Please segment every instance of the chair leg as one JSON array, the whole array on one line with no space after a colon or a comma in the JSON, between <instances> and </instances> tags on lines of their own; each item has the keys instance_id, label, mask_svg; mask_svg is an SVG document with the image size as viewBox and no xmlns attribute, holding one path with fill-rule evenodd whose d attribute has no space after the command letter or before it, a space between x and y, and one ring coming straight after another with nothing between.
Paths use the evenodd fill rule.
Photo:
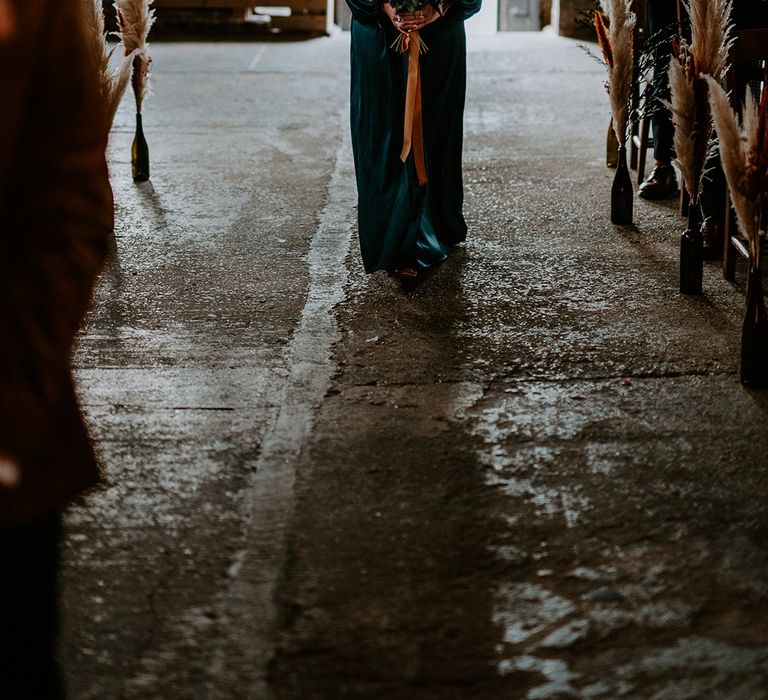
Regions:
<instances>
[{"instance_id":1,"label":"chair leg","mask_svg":"<svg viewBox=\"0 0 768 700\"><path fill-rule=\"evenodd\" d=\"M639 131L639 126L636 119L633 119L631 123L629 143L630 141L630 154L629 163L631 168L634 169L638 166L638 158L639 152L637 138ZM640 94L639 82L636 76L633 79L631 98L631 111L635 113L639 110ZM635 75L637 72L637 66L635 66Z\"/></svg>"},{"instance_id":2,"label":"chair leg","mask_svg":"<svg viewBox=\"0 0 768 700\"><path fill-rule=\"evenodd\" d=\"M635 169L638 167L640 155L640 151L637 144L635 135L632 135L630 139L630 168Z\"/></svg>"},{"instance_id":3,"label":"chair leg","mask_svg":"<svg viewBox=\"0 0 768 700\"><path fill-rule=\"evenodd\" d=\"M641 122L640 127L640 141L637 170L637 177L638 185L644 181L647 158L647 151L649 144L650 118L644 117Z\"/></svg>"},{"instance_id":4,"label":"chair leg","mask_svg":"<svg viewBox=\"0 0 768 700\"><path fill-rule=\"evenodd\" d=\"M726 191L725 195L726 199L723 220L723 275L726 280L731 281L735 280L735 266L736 262L735 251L731 241L732 234L735 230L735 224L734 215L731 209L729 191L726 185Z\"/></svg>"}]
</instances>

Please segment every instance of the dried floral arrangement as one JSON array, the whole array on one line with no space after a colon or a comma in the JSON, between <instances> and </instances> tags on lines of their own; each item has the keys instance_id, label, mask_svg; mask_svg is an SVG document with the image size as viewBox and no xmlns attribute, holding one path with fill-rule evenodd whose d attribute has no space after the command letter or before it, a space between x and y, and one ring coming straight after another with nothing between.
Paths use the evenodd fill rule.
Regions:
<instances>
[{"instance_id":1,"label":"dried floral arrangement","mask_svg":"<svg viewBox=\"0 0 768 700\"><path fill-rule=\"evenodd\" d=\"M660 48L670 45L672 38L680 35L682 28L681 23L676 21L661 28L639 45L633 43L633 59L635 66L636 87L639 91L637 103L630 103L627 123L631 124L643 118L650 118L655 112L668 109L661 102L652 81L642 79L653 71L669 71L669 58L659 59ZM585 29L589 28L594 32L597 41L597 21L594 10L580 10L576 23ZM606 57L601 47L599 55L594 52L590 44L578 43L577 46L603 67L607 66ZM604 40L607 33L608 21L607 16L602 17L605 29ZM599 7L599 2L594 3Z\"/></svg>"},{"instance_id":2,"label":"dried floral arrangement","mask_svg":"<svg viewBox=\"0 0 768 700\"><path fill-rule=\"evenodd\" d=\"M149 82L149 70L151 63L151 58L148 52L147 39L151 28L155 20L155 13L151 6L154 0L115 0L115 6L117 13L118 25L126 57L133 56L133 72L131 80L135 97L137 113L141 113L144 100L148 92Z\"/></svg>"},{"instance_id":3,"label":"dried floral arrangement","mask_svg":"<svg viewBox=\"0 0 768 700\"><path fill-rule=\"evenodd\" d=\"M709 102L715 129L717 133L722 164L731 193L731 197L740 229L749 242L751 265L759 269L761 253L761 244L765 237L768 226L768 89L764 91L759 105L749 88L743 109L741 125L722 86L709 75L705 78L709 87Z\"/></svg>"},{"instance_id":4,"label":"dried floral arrangement","mask_svg":"<svg viewBox=\"0 0 768 700\"><path fill-rule=\"evenodd\" d=\"M117 109L131 77L133 55L129 54L119 67L115 68L111 65L111 59L118 46L110 47L108 41L109 35L106 29L103 8L101 0L85 0L86 10L89 14L90 35L99 67L99 84L102 100L108 120L109 125L112 125Z\"/></svg>"},{"instance_id":5,"label":"dried floral arrangement","mask_svg":"<svg viewBox=\"0 0 768 700\"><path fill-rule=\"evenodd\" d=\"M596 10L594 16L594 23L608 76L606 87L609 95L614 129L619 144L625 145L626 139L634 66L634 43L633 34L637 16L632 12L630 0L603 0L604 14Z\"/></svg>"},{"instance_id":6,"label":"dried floral arrangement","mask_svg":"<svg viewBox=\"0 0 768 700\"><path fill-rule=\"evenodd\" d=\"M722 83L727 66L727 59L731 41L731 0L688 0L685 5L690 17L691 29L691 44L683 40L673 42L673 56L670 62L669 73L671 100L664 104L670 109L675 126L674 143L676 154L676 162L680 169L688 192L694 202L697 198L707 157L711 123L711 116L707 95L709 86L703 75L708 75Z\"/></svg>"},{"instance_id":7,"label":"dried floral arrangement","mask_svg":"<svg viewBox=\"0 0 768 700\"><path fill-rule=\"evenodd\" d=\"M410 14L422 9L427 5L431 5L437 11L441 14L443 13L443 6L435 0L388 0L397 14ZM408 52L410 41L410 36L405 36L399 31L391 47L402 54ZM417 39L420 54L426 53L428 48L421 38L418 31L412 33Z\"/></svg>"},{"instance_id":8,"label":"dried floral arrangement","mask_svg":"<svg viewBox=\"0 0 768 700\"><path fill-rule=\"evenodd\" d=\"M412 13L423 7L425 3L424 0L390 0L390 3L397 13Z\"/></svg>"}]
</instances>

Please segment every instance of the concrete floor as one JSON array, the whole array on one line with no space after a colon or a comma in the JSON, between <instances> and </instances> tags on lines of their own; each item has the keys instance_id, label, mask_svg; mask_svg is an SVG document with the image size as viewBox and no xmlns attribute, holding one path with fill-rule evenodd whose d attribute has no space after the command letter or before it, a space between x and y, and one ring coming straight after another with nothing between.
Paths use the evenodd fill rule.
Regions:
<instances>
[{"instance_id":1,"label":"concrete floor","mask_svg":"<svg viewBox=\"0 0 768 700\"><path fill-rule=\"evenodd\" d=\"M470 41L465 159L469 242L418 288L406 293L384 275L364 276L354 240L355 191L346 123L348 37L301 42L154 44L154 94L144 111L153 164L152 182L137 186L130 181L131 108L125 101L112 138L111 163L117 206L116 252L83 335L77 362L82 396L104 462L108 485L68 512L64 567L64 633L62 654L72 698L440 698L721 698L750 700L768 697L768 586L766 474L768 394L744 391L737 378L743 294L708 265L703 298L682 298L677 291L677 240L683 225L672 203L636 203L636 227L614 228L607 217L612 172L603 167L607 106L601 69L572 42L546 34L514 34Z\"/></svg>"}]
</instances>

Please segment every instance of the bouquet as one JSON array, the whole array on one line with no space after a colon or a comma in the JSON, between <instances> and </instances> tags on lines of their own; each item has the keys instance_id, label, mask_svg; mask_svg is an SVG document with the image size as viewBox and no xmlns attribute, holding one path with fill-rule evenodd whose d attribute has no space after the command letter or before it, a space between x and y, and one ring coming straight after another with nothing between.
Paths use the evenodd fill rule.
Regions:
<instances>
[{"instance_id":1,"label":"bouquet","mask_svg":"<svg viewBox=\"0 0 768 700\"><path fill-rule=\"evenodd\" d=\"M390 3L395 11L399 14L412 14L423 8L428 3L423 0L390 0ZM409 41L410 35L404 35L399 31L398 35L391 47L401 53L407 53L409 46ZM424 54L427 50L426 45L421 41L419 35L419 52ZM418 36L418 32L414 32L414 35Z\"/></svg>"}]
</instances>

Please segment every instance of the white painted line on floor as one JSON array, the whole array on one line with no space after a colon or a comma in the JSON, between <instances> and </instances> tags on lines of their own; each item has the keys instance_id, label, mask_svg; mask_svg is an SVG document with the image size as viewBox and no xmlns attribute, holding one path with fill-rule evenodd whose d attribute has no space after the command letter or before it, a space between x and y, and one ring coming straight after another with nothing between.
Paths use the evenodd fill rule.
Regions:
<instances>
[{"instance_id":1,"label":"white painted line on floor","mask_svg":"<svg viewBox=\"0 0 768 700\"><path fill-rule=\"evenodd\" d=\"M279 401L280 409L275 422L265 437L255 473L245 495L247 521L244 548L235 555L229 574L232 580L227 599L222 601L219 621L221 629L232 635L214 657L211 677L217 680L217 688L209 688L209 697L227 697L227 687L247 674L251 682L247 688L239 686L239 697L270 698L265 677L279 628L277 590L283 571L294 512L294 492L297 464L311 433L315 416L329 387L336 368L332 360L332 347L341 337L333 315L333 307L343 300L347 273L345 262L349 250L356 200L356 189L348 125L347 110L341 117L344 138L337 155L334 171L329 186L327 203L308 251L309 286L305 306L291 345L291 370Z\"/></svg>"},{"instance_id":2,"label":"white painted line on floor","mask_svg":"<svg viewBox=\"0 0 768 700\"><path fill-rule=\"evenodd\" d=\"M254 71L264 54L267 48L267 44L263 44L258 49L247 70L247 72Z\"/></svg>"}]
</instances>

